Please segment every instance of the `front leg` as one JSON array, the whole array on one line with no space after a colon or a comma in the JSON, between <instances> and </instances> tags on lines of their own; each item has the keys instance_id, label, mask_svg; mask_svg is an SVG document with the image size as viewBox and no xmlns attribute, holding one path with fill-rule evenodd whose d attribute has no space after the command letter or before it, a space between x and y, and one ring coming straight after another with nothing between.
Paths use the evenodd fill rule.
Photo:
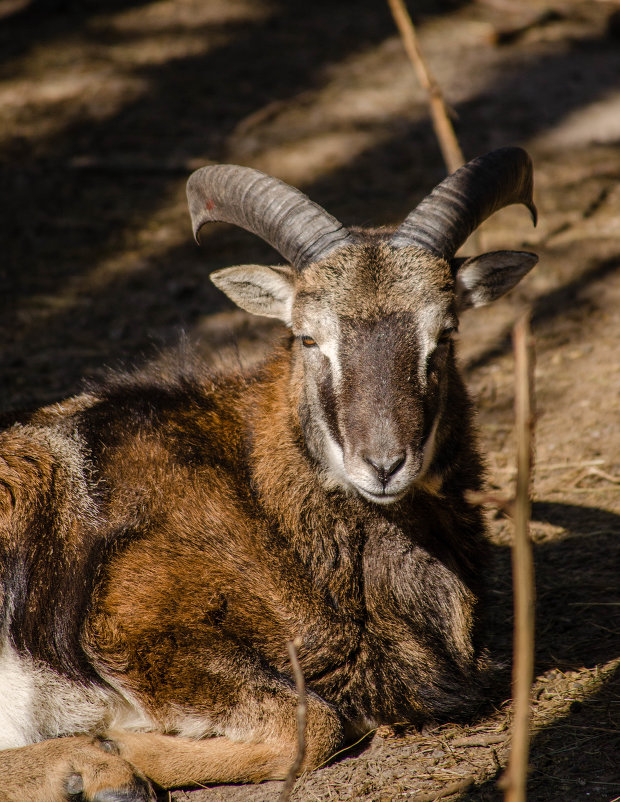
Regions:
<instances>
[{"instance_id":1,"label":"front leg","mask_svg":"<svg viewBox=\"0 0 620 802\"><path fill-rule=\"evenodd\" d=\"M295 755L294 745L290 743L258 743L234 741L227 737L217 736L196 740L188 738L157 733L138 733L126 731L110 731L107 736L126 760L136 766L152 780L164 788L198 785L205 783L243 783L282 779L286 777Z\"/></svg>"}]
</instances>

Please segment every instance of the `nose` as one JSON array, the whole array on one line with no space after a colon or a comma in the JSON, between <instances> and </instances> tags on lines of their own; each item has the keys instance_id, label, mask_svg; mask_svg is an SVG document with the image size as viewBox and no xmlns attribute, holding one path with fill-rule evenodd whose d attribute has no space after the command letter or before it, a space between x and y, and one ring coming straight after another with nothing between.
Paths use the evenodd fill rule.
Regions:
<instances>
[{"instance_id":1,"label":"nose","mask_svg":"<svg viewBox=\"0 0 620 802\"><path fill-rule=\"evenodd\" d=\"M406 452L403 451L395 455L387 455L383 456L373 455L365 455L364 459L375 471L380 481L384 488L392 477L402 468L406 460Z\"/></svg>"}]
</instances>

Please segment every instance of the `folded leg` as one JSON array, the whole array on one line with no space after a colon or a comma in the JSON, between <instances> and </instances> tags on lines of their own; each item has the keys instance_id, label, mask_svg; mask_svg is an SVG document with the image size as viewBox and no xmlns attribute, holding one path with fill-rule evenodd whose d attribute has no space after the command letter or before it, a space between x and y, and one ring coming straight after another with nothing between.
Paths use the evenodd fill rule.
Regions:
<instances>
[{"instance_id":1,"label":"folded leg","mask_svg":"<svg viewBox=\"0 0 620 802\"><path fill-rule=\"evenodd\" d=\"M255 782L286 777L297 751L296 699L294 693L281 691L270 699L268 719L254 703L248 710L237 709L232 716L239 737L217 736L195 740L190 738L153 733L139 733L124 731L110 731L107 736L117 747L120 755L144 774L165 788L202 783ZM305 738L306 752L302 770L315 768L330 757L338 748L342 739L342 728L338 717L328 705L317 697L308 697ZM227 729L233 731L232 720Z\"/></svg>"}]
</instances>

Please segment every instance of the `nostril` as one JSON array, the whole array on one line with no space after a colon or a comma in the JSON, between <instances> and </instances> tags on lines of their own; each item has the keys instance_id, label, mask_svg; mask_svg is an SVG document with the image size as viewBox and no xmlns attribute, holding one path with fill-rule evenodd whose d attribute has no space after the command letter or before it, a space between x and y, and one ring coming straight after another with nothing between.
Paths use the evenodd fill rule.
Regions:
<instances>
[{"instance_id":1,"label":"nostril","mask_svg":"<svg viewBox=\"0 0 620 802\"><path fill-rule=\"evenodd\" d=\"M402 468L406 460L406 452L402 452L395 456L391 455L386 457L364 456L364 460L373 468L382 484L386 485L390 478Z\"/></svg>"}]
</instances>

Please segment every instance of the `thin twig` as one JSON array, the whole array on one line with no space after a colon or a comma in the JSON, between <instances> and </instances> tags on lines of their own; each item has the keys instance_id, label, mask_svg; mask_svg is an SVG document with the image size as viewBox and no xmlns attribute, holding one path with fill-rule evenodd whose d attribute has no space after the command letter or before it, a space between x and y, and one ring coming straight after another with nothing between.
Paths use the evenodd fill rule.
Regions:
<instances>
[{"instance_id":1,"label":"thin twig","mask_svg":"<svg viewBox=\"0 0 620 802\"><path fill-rule=\"evenodd\" d=\"M513 571L514 614L513 703L514 707L512 741L508 767L501 783L505 790L505 802L525 802L526 795L528 756L530 734L529 730L531 710L530 695L533 676L534 654L534 576L532 550L529 534L531 473L532 469L534 412L533 407L533 342L529 326L529 315L525 314L515 325L513 332L515 359L515 409L517 440L517 479L514 522Z\"/></svg>"},{"instance_id":2,"label":"thin twig","mask_svg":"<svg viewBox=\"0 0 620 802\"><path fill-rule=\"evenodd\" d=\"M110 173L163 174L177 174L186 175L205 164L205 159L190 158L186 159L173 159L159 160L137 157L132 155L124 156L111 156L106 158L85 155L73 157L67 165L72 169L77 170Z\"/></svg>"},{"instance_id":3,"label":"thin twig","mask_svg":"<svg viewBox=\"0 0 620 802\"><path fill-rule=\"evenodd\" d=\"M620 477L612 475L602 470L595 467L590 467L587 472L588 475L592 475L597 476L611 483L616 484L620 484Z\"/></svg>"},{"instance_id":4,"label":"thin twig","mask_svg":"<svg viewBox=\"0 0 620 802\"><path fill-rule=\"evenodd\" d=\"M448 173L452 173L465 163L465 159L452 124L450 111L444 99L443 94L421 51L415 27L403 0L387 0L393 17L401 35L404 47L420 83L427 94L432 122L445 165ZM476 229L470 236L471 250L476 251L482 250L482 239L480 230Z\"/></svg>"},{"instance_id":5,"label":"thin twig","mask_svg":"<svg viewBox=\"0 0 620 802\"><path fill-rule=\"evenodd\" d=\"M453 746L462 747L482 747L494 744L499 744L505 742L508 736L505 734L484 734L465 737L455 739L451 742Z\"/></svg>"},{"instance_id":6,"label":"thin twig","mask_svg":"<svg viewBox=\"0 0 620 802\"><path fill-rule=\"evenodd\" d=\"M355 748L357 746L364 740L375 734L379 728L378 727L364 733L357 741L340 749L328 757L323 763L319 764L316 768L319 769L325 766L341 754L348 752Z\"/></svg>"},{"instance_id":7,"label":"thin twig","mask_svg":"<svg viewBox=\"0 0 620 802\"><path fill-rule=\"evenodd\" d=\"M307 701L304 677L299 664L297 650L302 644L300 637L286 643L298 695L297 712L297 752L286 779L280 797L280 802L287 802L290 798L295 782L304 760L306 748L305 739Z\"/></svg>"},{"instance_id":8,"label":"thin twig","mask_svg":"<svg viewBox=\"0 0 620 802\"><path fill-rule=\"evenodd\" d=\"M436 802L436 801L465 790L474 783L475 778L472 775L465 778L451 783L438 791L425 792L411 797L411 802Z\"/></svg>"},{"instance_id":9,"label":"thin twig","mask_svg":"<svg viewBox=\"0 0 620 802\"><path fill-rule=\"evenodd\" d=\"M433 125L446 166L450 174L464 164L465 160L457 139L443 95L423 56L419 45L415 28L403 0L388 0L391 11L402 38L405 49L412 63L421 84L428 96Z\"/></svg>"}]
</instances>

